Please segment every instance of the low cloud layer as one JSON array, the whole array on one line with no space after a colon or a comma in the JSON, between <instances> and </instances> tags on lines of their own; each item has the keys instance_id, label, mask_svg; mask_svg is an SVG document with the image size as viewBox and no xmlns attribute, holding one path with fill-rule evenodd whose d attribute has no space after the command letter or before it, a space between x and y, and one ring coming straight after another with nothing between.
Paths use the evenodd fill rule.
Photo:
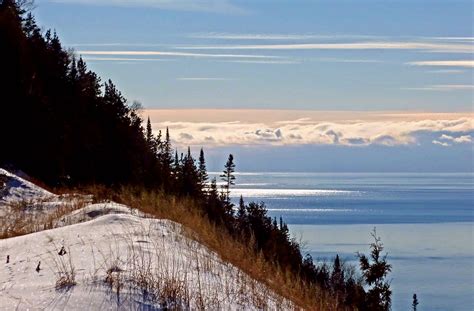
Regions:
<instances>
[{"instance_id":1,"label":"low cloud layer","mask_svg":"<svg viewBox=\"0 0 474 311\"><path fill-rule=\"evenodd\" d=\"M432 143L444 146L450 146L454 144L460 144L473 143L470 134L474 129L474 119L472 114L427 114L425 119L421 113L403 114L396 114L380 113L377 118L373 113L364 118L359 112L356 118L328 118L327 122L323 119L301 118L290 120L265 119L262 114L262 122L256 122L254 118L246 120L242 118L234 121L224 120L219 120L214 117L212 121L198 120L179 121L173 120L158 120L160 113L152 114L153 128L157 131L169 127L175 142L179 145L198 145L213 146L236 145L326 145L359 146L378 145L391 146L417 144L419 135L425 133L436 135ZM261 113L256 109L255 114ZM196 110L196 114L201 113Z\"/></svg>"}]
</instances>

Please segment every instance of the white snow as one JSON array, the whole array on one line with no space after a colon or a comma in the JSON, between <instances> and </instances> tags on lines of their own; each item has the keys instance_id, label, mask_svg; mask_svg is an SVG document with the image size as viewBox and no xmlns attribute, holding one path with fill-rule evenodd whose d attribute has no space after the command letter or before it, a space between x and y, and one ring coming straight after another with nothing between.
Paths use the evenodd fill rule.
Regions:
<instances>
[{"instance_id":1,"label":"white snow","mask_svg":"<svg viewBox=\"0 0 474 311\"><path fill-rule=\"evenodd\" d=\"M141 213L124 205L110 202L88 205L60 219L62 227L7 239L0 240L0 310L96 310L103 309L126 310L162 310L166 307L192 310L199 309L202 304L209 310L272 310L293 309L291 303L277 295L264 285L252 279L236 267L221 260L217 254L201 244L189 238L180 224L167 220L147 218ZM72 274L74 269L74 285L57 286L58 280ZM26 195L43 193L33 185ZM62 257L58 253L62 247L67 251ZM40 271L35 271L40 261Z\"/></svg>"},{"instance_id":2,"label":"white snow","mask_svg":"<svg viewBox=\"0 0 474 311\"><path fill-rule=\"evenodd\" d=\"M5 170L0 167L0 176L5 176L7 180L4 189L0 189L0 205L2 202L4 203L16 201L30 201L51 199L57 196L54 194L24 179Z\"/></svg>"}]
</instances>

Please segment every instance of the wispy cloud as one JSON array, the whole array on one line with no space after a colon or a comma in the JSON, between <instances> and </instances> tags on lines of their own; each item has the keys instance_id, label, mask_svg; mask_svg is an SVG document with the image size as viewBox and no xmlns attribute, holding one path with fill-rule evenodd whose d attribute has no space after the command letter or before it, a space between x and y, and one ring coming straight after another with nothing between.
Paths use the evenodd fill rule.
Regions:
<instances>
[{"instance_id":1,"label":"wispy cloud","mask_svg":"<svg viewBox=\"0 0 474 311\"><path fill-rule=\"evenodd\" d=\"M281 41L285 40L292 41L317 40L384 40L394 41L407 40L411 42L429 42L436 41L459 42L474 42L474 37L451 36L451 37L399 36L363 35L365 34L343 34L339 33L331 34L303 33L241 33L228 33L210 32L208 33L194 33L187 36L191 38L204 39L229 40L242 40Z\"/></svg>"},{"instance_id":2,"label":"wispy cloud","mask_svg":"<svg viewBox=\"0 0 474 311\"><path fill-rule=\"evenodd\" d=\"M432 73L436 73L449 74L453 74L464 73L465 71L466 70L454 69L441 69L439 70L431 70L427 72Z\"/></svg>"},{"instance_id":3,"label":"wispy cloud","mask_svg":"<svg viewBox=\"0 0 474 311\"><path fill-rule=\"evenodd\" d=\"M424 87L416 87L402 88L406 90L425 91L467 91L472 90L474 89L474 85L457 85L451 84L453 85L432 85Z\"/></svg>"},{"instance_id":4,"label":"wispy cloud","mask_svg":"<svg viewBox=\"0 0 474 311\"><path fill-rule=\"evenodd\" d=\"M316 58L312 60L325 62L344 63L380 63L384 62L382 60L368 59L360 59L340 58Z\"/></svg>"},{"instance_id":5,"label":"wispy cloud","mask_svg":"<svg viewBox=\"0 0 474 311\"><path fill-rule=\"evenodd\" d=\"M224 62L237 63L257 64L277 64L284 65L295 64L299 64L302 62L295 60L228 60Z\"/></svg>"},{"instance_id":6,"label":"wispy cloud","mask_svg":"<svg viewBox=\"0 0 474 311\"><path fill-rule=\"evenodd\" d=\"M436 145L439 145L443 147L447 147L452 146L449 143L445 142L441 142L437 140L433 140L432 143Z\"/></svg>"},{"instance_id":7,"label":"wispy cloud","mask_svg":"<svg viewBox=\"0 0 474 311\"><path fill-rule=\"evenodd\" d=\"M434 40L452 41L470 42L474 42L474 37L427 37L427 39Z\"/></svg>"},{"instance_id":8,"label":"wispy cloud","mask_svg":"<svg viewBox=\"0 0 474 311\"><path fill-rule=\"evenodd\" d=\"M312 43L290 44L268 44L240 45L219 45L195 46L177 47L181 49L206 50L421 50L429 52L463 53L474 53L472 44L453 44L443 43L421 42L402 42L386 41L370 42L329 43Z\"/></svg>"},{"instance_id":9,"label":"wispy cloud","mask_svg":"<svg viewBox=\"0 0 474 311\"><path fill-rule=\"evenodd\" d=\"M104 51L84 50L76 52L81 55L104 56L162 56L169 57L167 56L178 57L203 58L224 58L237 59L241 58L256 59L283 59L283 57L275 56L262 55L246 54L219 54L197 53L178 52L168 51Z\"/></svg>"},{"instance_id":10,"label":"wispy cloud","mask_svg":"<svg viewBox=\"0 0 474 311\"><path fill-rule=\"evenodd\" d=\"M145 7L169 10L189 11L221 13L242 14L248 13L246 10L233 4L228 0L150 0L49 0L50 2L65 3L71 3L89 5L114 6L131 7Z\"/></svg>"},{"instance_id":11,"label":"wispy cloud","mask_svg":"<svg viewBox=\"0 0 474 311\"><path fill-rule=\"evenodd\" d=\"M248 112L229 111L229 116L235 115L234 121L194 121L186 120L186 116L193 118L197 115L205 116L210 112L196 110L190 111L176 110L176 115L180 115L183 121L171 120L166 117L170 113L162 113L158 110L156 114L160 121L152 123L155 130L162 129L169 127L172 132L175 142L179 145L204 145L208 146L233 145L316 145L320 144L327 145L359 146L378 145L393 146L414 144L418 143L418 135L423 132L444 134L453 138L448 141L444 137L437 140L446 143L460 142L467 143L471 142L471 134L474 129L474 118L472 114L458 115L454 117L446 114L430 115L419 113L415 116L399 114L395 116L388 114L379 114L370 116L365 120L360 120L360 114L351 119L339 120L317 120L310 118L299 118L292 120L282 119L271 122L259 121L253 121L252 115L261 115L272 114L272 111L259 112L255 111L249 113L250 118L243 118ZM146 112L151 114L154 122L154 109ZM286 115L294 115L292 111L288 111ZM279 111L275 112L280 115Z\"/></svg>"},{"instance_id":12,"label":"wispy cloud","mask_svg":"<svg viewBox=\"0 0 474 311\"><path fill-rule=\"evenodd\" d=\"M64 45L68 46L79 47L83 46L84 47L134 47L155 47L162 46L160 47L169 46L165 44L149 43L129 43L121 42L123 43L116 42L112 42L110 43L73 43L69 44L67 43Z\"/></svg>"},{"instance_id":13,"label":"wispy cloud","mask_svg":"<svg viewBox=\"0 0 474 311\"><path fill-rule=\"evenodd\" d=\"M443 60L423 61L409 62L408 65L421 66L430 66L437 67L435 66L444 67L456 67L469 68L473 68L474 66L474 60L470 59L472 60Z\"/></svg>"},{"instance_id":14,"label":"wispy cloud","mask_svg":"<svg viewBox=\"0 0 474 311\"><path fill-rule=\"evenodd\" d=\"M314 34L274 34L250 33L246 34L240 33L241 34L231 33L201 33L199 34L190 34L188 37L192 38L203 39L230 40L256 40L267 41L284 41L282 40L295 41L317 39L341 39L348 38L355 39L382 38L378 36L363 35L339 34L334 35Z\"/></svg>"},{"instance_id":15,"label":"wispy cloud","mask_svg":"<svg viewBox=\"0 0 474 311\"><path fill-rule=\"evenodd\" d=\"M181 81L226 81L235 80L233 79L228 78L210 77L179 77L181 78L176 78L176 80Z\"/></svg>"},{"instance_id":16,"label":"wispy cloud","mask_svg":"<svg viewBox=\"0 0 474 311\"><path fill-rule=\"evenodd\" d=\"M472 138L471 135L464 135L457 137L452 136L444 134L440 136L439 140L442 140L451 141L455 143L468 143L472 142Z\"/></svg>"},{"instance_id":17,"label":"wispy cloud","mask_svg":"<svg viewBox=\"0 0 474 311\"><path fill-rule=\"evenodd\" d=\"M162 62L173 61L173 59L155 58L130 58L110 57L84 57L84 60L89 61L101 61L122 62Z\"/></svg>"}]
</instances>

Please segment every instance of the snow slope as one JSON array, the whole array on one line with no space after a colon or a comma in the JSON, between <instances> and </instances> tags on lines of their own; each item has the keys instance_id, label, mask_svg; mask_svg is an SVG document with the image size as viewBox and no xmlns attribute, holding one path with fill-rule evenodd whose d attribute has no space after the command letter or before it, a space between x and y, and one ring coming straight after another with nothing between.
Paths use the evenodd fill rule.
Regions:
<instances>
[{"instance_id":1,"label":"snow slope","mask_svg":"<svg viewBox=\"0 0 474 311\"><path fill-rule=\"evenodd\" d=\"M123 205L110 202L89 205L61 218L62 227L7 239L0 240L0 310L97 310L101 309L126 310L164 310L172 308L191 310L199 309L204 306L208 310L270 310L293 309L291 303L275 294L265 286L257 282L231 264L224 262L213 252L206 247L187 237L181 225L168 220L146 218L137 211ZM59 252L64 247L66 253L61 256Z\"/></svg>"},{"instance_id":2,"label":"snow slope","mask_svg":"<svg viewBox=\"0 0 474 311\"><path fill-rule=\"evenodd\" d=\"M22 201L43 200L52 199L57 196L48 191L24 179L5 170L0 167L0 176L2 176L6 179L5 188L3 189L0 188L0 204L10 202L24 200Z\"/></svg>"}]
</instances>

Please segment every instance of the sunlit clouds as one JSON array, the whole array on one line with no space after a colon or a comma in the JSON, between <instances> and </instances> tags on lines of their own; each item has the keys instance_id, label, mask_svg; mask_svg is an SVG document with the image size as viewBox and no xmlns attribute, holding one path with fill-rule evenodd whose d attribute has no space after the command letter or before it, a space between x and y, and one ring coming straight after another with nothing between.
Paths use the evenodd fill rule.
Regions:
<instances>
[{"instance_id":1,"label":"sunlit clouds","mask_svg":"<svg viewBox=\"0 0 474 311\"><path fill-rule=\"evenodd\" d=\"M287 115L292 119L284 118L285 111L257 110L228 111L224 110L147 110L143 113L151 117L154 131L162 130L168 127L173 134L173 138L178 145L199 145L214 146L237 145L327 145L358 146L379 145L390 146L419 144L418 135L422 133L429 133L438 134L438 138L432 141L433 144L448 146L455 144L472 143L471 133L474 129L474 118L472 114L414 113L392 113L372 112L362 113L340 112L320 112L288 111ZM180 115L180 122L176 117Z\"/></svg>"}]
</instances>

